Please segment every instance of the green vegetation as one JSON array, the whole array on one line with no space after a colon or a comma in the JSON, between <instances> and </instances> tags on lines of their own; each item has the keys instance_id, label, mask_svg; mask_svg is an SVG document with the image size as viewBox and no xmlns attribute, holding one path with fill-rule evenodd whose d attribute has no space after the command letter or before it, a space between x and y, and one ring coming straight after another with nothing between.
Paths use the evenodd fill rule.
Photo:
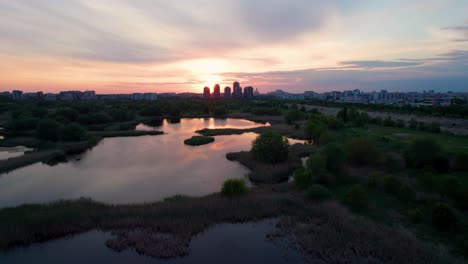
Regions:
<instances>
[{"instance_id":1,"label":"green vegetation","mask_svg":"<svg viewBox=\"0 0 468 264\"><path fill-rule=\"evenodd\" d=\"M332 193L325 187L323 185L317 184L313 184L307 189L306 193L306 197L311 200L326 200L331 198L332 197Z\"/></svg>"},{"instance_id":2,"label":"green vegetation","mask_svg":"<svg viewBox=\"0 0 468 264\"><path fill-rule=\"evenodd\" d=\"M388 176L384 178L384 191L390 194L397 195L402 191L402 185L403 185L401 181L398 177L392 176Z\"/></svg>"},{"instance_id":3,"label":"green vegetation","mask_svg":"<svg viewBox=\"0 0 468 264\"><path fill-rule=\"evenodd\" d=\"M251 151L255 159L262 162L272 164L280 163L286 161L288 158L288 149L289 145L288 140L279 134L272 132L265 132L260 135L253 143L252 149Z\"/></svg>"},{"instance_id":4,"label":"green vegetation","mask_svg":"<svg viewBox=\"0 0 468 264\"><path fill-rule=\"evenodd\" d=\"M349 205L352 208L356 210L362 210L368 207L368 195L366 189L362 186L358 184L356 184L351 187L346 193L345 198L345 203Z\"/></svg>"},{"instance_id":5,"label":"green vegetation","mask_svg":"<svg viewBox=\"0 0 468 264\"><path fill-rule=\"evenodd\" d=\"M192 146L198 146L207 144L211 143L215 141L215 139L214 137L198 136L192 136L191 138L184 141L184 144Z\"/></svg>"},{"instance_id":6,"label":"green vegetation","mask_svg":"<svg viewBox=\"0 0 468 264\"><path fill-rule=\"evenodd\" d=\"M241 179L229 179L224 182L222 188L221 192L224 196L229 197L239 196L244 194L247 193L247 189L246 185L245 180Z\"/></svg>"},{"instance_id":7,"label":"green vegetation","mask_svg":"<svg viewBox=\"0 0 468 264\"><path fill-rule=\"evenodd\" d=\"M261 134L255 141L250 152L227 153L226 158L239 162L251 170L248 178L256 184L285 182L293 175L293 184L277 184L257 187L245 193L245 182L229 181L224 184L221 193L201 198L170 199L162 203L128 206L109 206L84 201L20 207L0 211L0 247L29 243L98 228L105 230L147 228L172 233L186 243L189 238L211 224L228 221L236 222L282 215L285 224L279 226L295 234L307 252L335 251L339 257L345 254L367 254L360 259L372 256L378 262L403 263L456 263L449 257L441 261L433 256L433 249L424 251L419 239L446 246L450 254L466 253L468 230L468 179L466 175L468 160L468 144L466 136L456 136L445 133L446 124L431 123L385 116L373 118L362 109L387 109L386 106L370 106L348 105L335 116L326 116L306 106L278 100L226 100L221 103L214 100L184 99L163 99L156 102L97 102L66 105L59 102L33 105L9 107L4 119L6 139L1 144L29 142L42 151L48 148L64 155L66 147L74 149L74 143L90 147L89 141L109 136L135 136L161 132L133 131L135 124L166 118L228 116L271 123L271 126L252 129L203 129L200 134L207 136L253 132ZM411 110L450 116L456 110L442 109L411 108ZM289 146L285 137L313 140L313 144ZM399 225L413 235L410 241L403 239L397 230L381 231ZM338 248L347 248L347 244L358 250L351 253L336 252ZM340 201L354 210L345 210L335 201ZM118 248L120 240L108 243L113 248ZM325 223L317 230L317 217ZM301 160L304 156L309 158L304 167ZM410 111L404 107L394 111ZM136 247L136 243L128 242L130 247ZM350 220L355 213L360 217ZM50 222L59 223L50 227Z\"/></svg>"},{"instance_id":8,"label":"green vegetation","mask_svg":"<svg viewBox=\"0 0 468 264\"><path fill-rule=\"evenodd\" d=\"M455 228L457 221L456 217L453 211L449 206L444 204L439 203L434 206L434 207L432 211L432 222L433 224L438 230L443 231L447 231L451 229Z\"/></svg>"}]
</instances>

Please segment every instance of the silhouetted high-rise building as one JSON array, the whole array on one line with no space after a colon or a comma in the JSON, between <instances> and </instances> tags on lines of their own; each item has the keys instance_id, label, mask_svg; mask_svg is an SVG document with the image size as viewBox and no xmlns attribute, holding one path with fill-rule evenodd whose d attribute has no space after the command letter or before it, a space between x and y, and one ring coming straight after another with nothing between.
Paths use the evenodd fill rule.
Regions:
<instances>
[{"instance_id":1,"label":"silhouetted high-rise building","mask_svg":"<svg viewBox=\"0 0 468 264\"><path fill-rule=\"evenodd\" d=\"M231 88L228 86L227 85L224 89L224 98L231 98Z\"/></svg>"},{"instance_id":2,"label":"silhouetted high-rise building","mask_svg":"<svg viewBox=\"0 0 468 264\"><path fill-rule=\"evenodd\" d=\"M221 97L220 86L221 85L217 84L214 86L214 93L213 91L214 98L219 98Z\"/></svg>"},{"instance_id":3,"label":"silhouetted high-rise building","mask_svg":"<svg viewBox=\"0 0 468 264\"><path fill-rule=\"evenodd\" d=\"M253 98L254 94L254 88L252 86L248 86L244 88L244 98L251 99L249 98Z\"/></svg>"},{"instance_id":4,"label":"silhouetted high-rise building","mask_svg":"<svg viewBox=\"0 0 468 264\"><path fill-rule=\"evenodd\" d=\"M203 97L208 99L209 97L210 99L210 88L208 87L204 87L203 93Z\"/></svg>"},{"instance_id":5,"label":"silhouetted high-rise building","mask_svg":"<svg viewBox=\"0 0 468 264\"><path fill-rule=\"evenodd\" d=\"M240 83L238 82L234 82L233 85L233 94L232 94L234 98L241 98L243 97L242 88L240 87Z\"/></svg>"}]
</instances>

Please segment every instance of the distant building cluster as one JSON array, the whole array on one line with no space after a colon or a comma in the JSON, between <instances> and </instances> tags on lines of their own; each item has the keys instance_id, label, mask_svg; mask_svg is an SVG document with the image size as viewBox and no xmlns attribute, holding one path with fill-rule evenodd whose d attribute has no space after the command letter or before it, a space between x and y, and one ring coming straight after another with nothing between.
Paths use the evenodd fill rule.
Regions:
<instances>
[{"instance_id":1,"label":"distant building cluster","mask_svg":"<svg viewBox=\"0 0 468 264\"><path fill-rule=\"evenodd\" d=\"M210 87L204 87L202 94L198 93L143 93L121 94L103 94L97 95L95 91L62 91L57 94L52 93L34 92L25 93L19 90L15 90L11 92L0 92L0 96L6 98L13 100L33 100L56 101L80 101L103 100L120 100L153 101L162 98L180 97L181 98L211 98L218 99L222 98L249 99L256 97L273 98L288 100L300 100L309 99L351 103L374 104L405 105L417 105L447 106L452 104L453 99L457 98L468 102L468 93L456 92L448 92L444 93L436 92L432 90L420 92L390 92L386 90L368 92L364 92L359 90L335 91L321 93L317 93L313 91L306 91L303 93L291 93L280 90L273 91L266 94L261 94L251 86L241 87L239 82L234 82L232 87L228 86L224 87L223 94L219 84L214 85L212 93Z\"/></svg>"},{"instance_id":2,"label":"distant building cluster","mask_svg":"<svg viewBox=\"0 0 468 264\"><path fill-rule=\"evenodd\" d=\"M356 90L342 91L336 91L321 93L317 93L310 90L300 94L296 94L285 92L281 90L277 90L273 92L268 93L267 96L289 100L297 100L312 99L351 103L374 104L405 105L421 105L444 106L451 105L452 99L457 98L468 100L468 93L457 93L453 92L441 93L437 93L432 90L420 92L389 92L385 90L369 92L364 92L357 89Z\"/></svg>"},{"instance_id":3,"label":"distant building cluster","mask_svg":"<svg viewBox=\"0 0 468 264\"><path fill-rule=\"evenodd\" d=\"M34 100L57 101L88 101L100 99L127 99L141 101L143 100L148 101L152 101L157 100L159 94L155 93L144 93L122 94L97 95L95 91L62 91L57 94L51 93L36 92L34 93L25 93L19 90L14 90L11 92L4 92L0 93L0 96L6 97L15 100Z\"/></svg>"},{"instance_id":4,"label":"distant building cluster","mask_svg":"<svg viewBox=\"0 0 468 264\"><path fill-rule=\"evenodd\" d=\"M221 91L219 83L215 85L212 94L209 87L204 87L203 92L203 98L207 99L210 98L216 98L214 99L223 98L227 98L225 99L233 98L242 99L240 98L250 99L259 94L258 91L254 91L254 88L251 86L244 87L244 89L242 89L239 82L235 82L234 81L233 86L232 90L231 87L227 86L224 89L224 93L222 96Z\"/></svg>"}]
</instances>

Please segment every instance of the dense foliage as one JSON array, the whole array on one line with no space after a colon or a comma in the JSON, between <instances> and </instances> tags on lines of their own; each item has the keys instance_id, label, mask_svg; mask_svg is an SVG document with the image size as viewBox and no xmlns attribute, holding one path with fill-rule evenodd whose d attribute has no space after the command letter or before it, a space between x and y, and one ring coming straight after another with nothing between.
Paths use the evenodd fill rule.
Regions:
<instances>
[{"instance_id":1,"label":"dense foliage","mask_svg":"<svg viewBox=\"0 0 468 264\"><path fill-rule=\"evenodd\" d=\"M241 195L246 193L247 189L245 181L242 179L229 179L224 182L222 188L221 192L224 196L228 197L232 197Z\"/></svg>"},{"instance_id":2,"label":"dense foliage","mask_svg":"<svg viewBox=\"0 0 468 264\"><path fill-rule=\"evenodd\" d=\"M288 158L288 151L289 145L288 140L279 134L272 132L265 132L256 138L253 144L251 152L252 152L256 160L266 163L274 164L286 161Z\"/></svg>"}]
</instances>

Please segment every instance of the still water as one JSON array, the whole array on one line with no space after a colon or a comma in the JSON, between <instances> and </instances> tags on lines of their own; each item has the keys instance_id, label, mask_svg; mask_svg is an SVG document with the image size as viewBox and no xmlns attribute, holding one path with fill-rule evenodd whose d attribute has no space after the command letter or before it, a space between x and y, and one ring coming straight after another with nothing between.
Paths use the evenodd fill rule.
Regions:
<instances>
[{"instance_id":1,"label":"still water","mask_svg":"<svg viewBox=\"0 0 468 264\"><path fill-rule=\"evenodd\" d=\"M17 264L22 263L67 263L72 264L77 263L138 263L176 264L221 263L227 264L252 263L285 264L290 263L306 263L300 253L284 241L272 242L266 239L266 235L274 229L275 220L268 219L259 222L238 224L223 224L215 226L194 237L190 244L190 251L188 256L164 260L138 255L134 249L118 253L106 248L105 241L112 236L108 233L93 231L66 239L62 239L34 245L30 247L14 249L0 254L0 263L8 264L13 263Z\"/></svg>"},{"instance_id":2,"label":"still water","mask_svg":"<svg viewBox=\"0 0 468 264\"><path fill-rule=\"evenodd\" d=\"M208 119L183 119L167 121L150 126L142 124L136 127L140 130L153 129L165 131L165 135L105 139L92 149L63 163L52 166L41 163L37 163L0 176L0 207L14 206L26 203L41 203L64 199L87 197L99 201L116 204L150 202L179 194L194 196L201 196L219 191L224 179L244 177L249 171L238 163L228 161L225 157L225 153L251 149L251 143L257 135L253 133L246 133L241 135L217 136L214 143L196 147L184 145L183 141L194 135L196 130L207 128L250 128L264 125L245 120L237 119Z\"/></svg>"}]
</instances>

